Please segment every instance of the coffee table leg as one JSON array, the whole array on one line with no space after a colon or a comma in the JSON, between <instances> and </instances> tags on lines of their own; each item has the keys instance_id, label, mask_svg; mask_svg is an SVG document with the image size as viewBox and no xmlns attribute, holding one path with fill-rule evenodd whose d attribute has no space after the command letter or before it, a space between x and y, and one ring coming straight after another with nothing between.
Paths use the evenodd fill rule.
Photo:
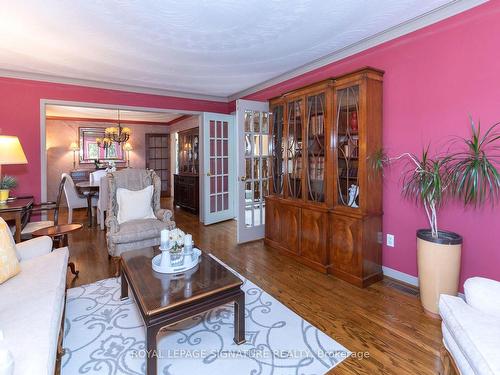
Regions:
<instances>
[{"instance_id":1,"label":"coffee table leg","mask_svg":"<svg viewBox=\"0 0 500 375\"><path fill-rule=\"evenodd\" d=\"M123 268L122 267L121 274L121 300L127 299L128 297L128 283L126 278L124 274Z\"/></svg>"},{"instance_id":2,"label":"coffee table leg","mask_svg":"<svg viewBox=\"0 0 500 375\"><path fill-rule=\"evenodd\" d=\"M239 345L245 343L245 293L242 291L238 298L235 300L234 323L234 342Z\"/></svg>"},{"instance_id":3,"label":"coffee table leg","mask_svg":"<svg viewBox=\"0 0 500 375\"><path fill-rule=\"evenodd\" d=\"M146 375L157 375L157 362L159 355L157 351L157 335L160 329L156 327L146 327L146 347L147 351L146 366Z\"/></svg>"}]
</instances>

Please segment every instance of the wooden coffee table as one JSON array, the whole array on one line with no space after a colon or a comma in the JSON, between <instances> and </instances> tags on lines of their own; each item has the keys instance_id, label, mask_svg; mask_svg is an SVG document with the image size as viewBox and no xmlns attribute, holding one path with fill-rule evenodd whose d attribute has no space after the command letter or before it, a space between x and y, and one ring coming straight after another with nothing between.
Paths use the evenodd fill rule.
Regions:
<instances>
[{"instance_id":1,"label":"wooden coffee table","mask_svg":"<svg viewBox=\"0 0 500 375\"><path fill-rule=\"evenodd\" d=\"M147 352L146 371L147 375L157 374L157 358L162 356L157 350L157 335L161 328L174 324L185 319L230 302L234 302L235 306L234 319L234 342L239 345L245 342L245 294L241 289L242 281L225 267L208 255L203 253L199 264L193 269L177 275L158 273L152 270L151 261L154 255L160 254L156 247L125 252L121 258L121 299L127 298L129 287L134 296L146 327L146 348Z\"/></svg>"}]
</instances>

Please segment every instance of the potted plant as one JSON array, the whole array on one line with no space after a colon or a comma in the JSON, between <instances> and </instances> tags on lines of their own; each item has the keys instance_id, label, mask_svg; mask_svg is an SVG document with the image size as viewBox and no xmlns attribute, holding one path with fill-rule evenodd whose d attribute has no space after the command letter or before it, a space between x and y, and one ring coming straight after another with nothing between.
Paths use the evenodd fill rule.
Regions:
<instances>
[{"instance_id":1,"label":"potted plant","mask_svg":"<svg viewBox=\"0 0 500 375\"><path fill-rule=\"evenodd\" d=\"M438 210L447 202L458 199L465 206L480 207L488 201L494 205L498 200L500 189L500 175L497 169L500 134L499 123L494 124L482 135L480 123L476 127L471 118L471 134L469 138L456 137L450 142L450 146L444 153L431 156L427 146L420 155L404 153L391 158L381 149L373 159L374 168L378 170L397 161L406 160L407 164L402 176L402 195L424 208L430 228L417 230L417 251L419 284L421 300L424 310L432 315L438 314L439 295L444 293L454 295L458 293L462 237L457 233L438 229Z\"/></svg>"},{"instance_id":2,"label":"potted plant","mask_svg":"<svg viewBox=\"0 0 500 375\"><path fill-rule=\"evenodd\" d=\"M14 189L17 185L17 181L14 177L5 175L4 177L0 179L0 204L4 204L8 201L10 189Z\"/></svg>"}]
</instances>

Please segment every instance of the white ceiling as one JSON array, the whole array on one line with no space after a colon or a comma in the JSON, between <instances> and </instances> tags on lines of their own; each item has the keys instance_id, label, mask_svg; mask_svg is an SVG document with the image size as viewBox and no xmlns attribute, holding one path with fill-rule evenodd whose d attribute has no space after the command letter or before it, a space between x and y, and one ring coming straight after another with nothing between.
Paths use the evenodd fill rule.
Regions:
<instances>
[{"instance_id":1,"label":"white ceiling","mask_svg":"<svg viewBox=\"0 0 500 375\"><path fill-rule=\"evenodd\" d=\"M63 117L97 119L109 119L118 120L118 111L114 109L96 108L73 106L51 105L46 105L46 116L53 117ZM183 116L182 114L172 113L151 112L124 110L120 110L119 116L120 120L136 121L153 122L166 123Z\"/></svg>"},{"instance_id":2,"label":"white ceiling","mask_svg":"<svg viewBox=\"0 0 500 375\"><path fill-rule=\"evenodd\" d=\"M70 1L50 0L0 0L0 67L3 71L32 73L104 83L215 96L226 98L234 94L377 35L400 24L452 3L480 3L478 0L222 0L105 0L74 0Z\"/></svg>"}]
</instances>

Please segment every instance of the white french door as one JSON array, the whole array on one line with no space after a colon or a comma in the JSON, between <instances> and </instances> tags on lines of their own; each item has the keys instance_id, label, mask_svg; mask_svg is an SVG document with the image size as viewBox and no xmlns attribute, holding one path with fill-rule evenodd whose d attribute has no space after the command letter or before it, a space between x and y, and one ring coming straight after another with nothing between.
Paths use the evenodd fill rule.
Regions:
<instances>
[{"instance_id":1,"label":"white french door","mask_svg":"<svg viewBox=\"0 0 500 375\"><path fill-rule=\"evenodd\" d=\"M235 217L234 208L234 184L236 179L236 175L234 137L234 116L211 113L203 113L202 135L203 143L203 182L202 197L203 223L207 225L226 220L231 219Z\"/></svg>"},{"instance_id":2,"label":"white french door","mask_svg":"<svg viewBox=\"0 0 500 375\"><path fill-rule=\"evenodd\" d=\"M236 104L236 117L238 133L238 218L237 242L241 243L256 240L264 237L265 231L265 197L269 192L270 167L269 136L269 108L267 102L259 102L244 100L238 100Z\"/></svg>"}]
</instances>

